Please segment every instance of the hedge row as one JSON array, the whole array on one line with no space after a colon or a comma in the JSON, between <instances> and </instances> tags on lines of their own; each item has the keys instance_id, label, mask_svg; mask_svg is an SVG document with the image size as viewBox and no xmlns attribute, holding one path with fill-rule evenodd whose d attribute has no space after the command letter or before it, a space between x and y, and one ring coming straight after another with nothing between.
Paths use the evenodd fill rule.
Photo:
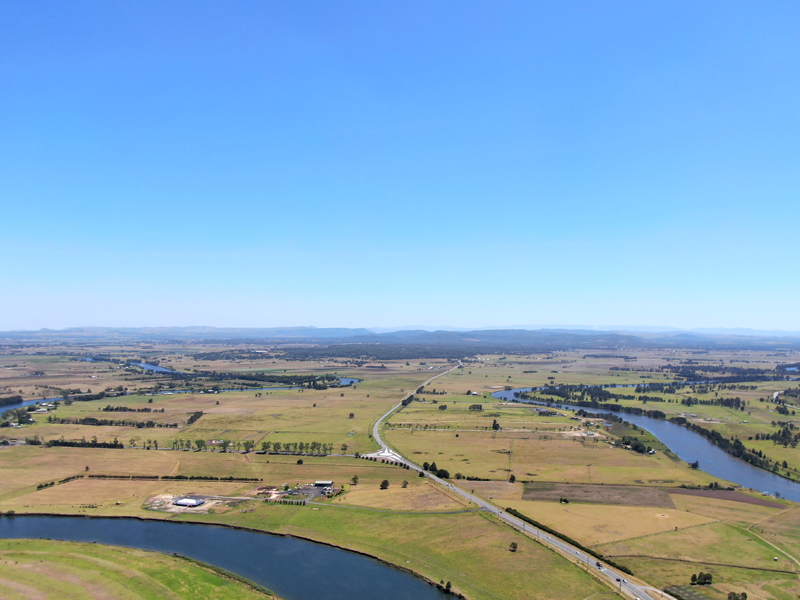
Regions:
<instances>
[{"instance_id":1,"label":"hedge row","mask_svg":"<svg viewBox=\"0 0 800 600\"><path fill-rule=\"evenodd\" d=\"M109 479L162 480L176 480L199 481L241 482L259 482L263 479L243 477L237 477L195 476L177 475L173 476L167 475L163 476L153 475L123 475L89 474L88 478Z\"/></svg>"}]
</instances>

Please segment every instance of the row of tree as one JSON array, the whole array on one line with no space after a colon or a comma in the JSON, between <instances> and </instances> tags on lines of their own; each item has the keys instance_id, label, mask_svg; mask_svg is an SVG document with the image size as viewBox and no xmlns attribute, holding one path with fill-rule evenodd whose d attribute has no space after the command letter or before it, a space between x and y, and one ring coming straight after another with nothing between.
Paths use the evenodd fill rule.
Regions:
<instances>
[{"instance_id":1,"label":"row of tree","mask_svg":"<svg viewBox=\"0 0 800 600\"><path fill-rule=\"evenodd\" d=\"M47 421L54 424L73 424L91 426L112 426L138 428L178 428L178 423L161 423L150 420L146 421L100 419L93 417L71 418L61 418L49 415Z\"/></svg>"}]
</instances>

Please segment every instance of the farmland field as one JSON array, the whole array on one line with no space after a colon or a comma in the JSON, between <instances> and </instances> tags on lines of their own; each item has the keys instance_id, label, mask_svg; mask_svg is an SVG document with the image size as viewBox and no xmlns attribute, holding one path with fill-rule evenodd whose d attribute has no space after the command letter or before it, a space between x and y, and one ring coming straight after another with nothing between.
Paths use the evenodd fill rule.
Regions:
<instances>
[{"instance_id":1,"label":"farmland field","mask_svg":"<svg viewBox=\"0 0 800 600\"><path fill-rule=\"evenodd\" d=\"M667 357L659 351L639 351L636 361L585 357L577 352L523 356L482 356L459 367L447 361L386 361L371 368L342 361L214 360L194 357L193 350L178 347L143 353L120 345L117 357L135 356L183 373L215 373L194 378L187 393L175 393L189 385L162 373L146 372L117 363L79 361L56 349L44 356L0 354L4 389L27 398L62 397L59 403L30 414L35 422L0 430L0 469L5 483L0 491L0 511L159 518L228 524L309 538L365 552L410 569L436 582L447 581L468 598L583 598L612 591L556 553L500 523L448 489L399 466L361 457L379 448L371 434L374 421L412 391L415 399L383 422L382 438L417 466L426 463L448 473L450 482L502 508L511 507L623 564L652 585L684 584L699 568L715 570L715 583L704 592L715 598L742 585L756 598L780 600L792 592L800 535L794 503L735 488L681 461L650 435L629 424L581 417L568 410L545 410L490 397L498 389L554 384L672 382L673 374L658 371ZM750 401L745 418L722 406L692 404L695 421L739 437L775 430L767 403L758 401L779 386L771 381L734 391ZM353 385L269 389L268 381L255 385L237 379L242 373L270 377L348 376L361 380ZM305 496L282 495L318 480L332 480L340 493L305 505L264 504L261 489L291 500ZM712 390L680 388L656 404L668 414L687 414L684 398L714 399ZM170 500L188 495L210 499L197 509L171 509ZM655 447L656 454L640 454L618 443L624 437ZM790 449L760 442L770 456L792 456ZM99 390L108 390L101 400L69 401ZM121 448L91 447L92 440L120 442ZM453 370L420 390L422 382L455 366ZM619 400L622 406L644 406L636 398ZM83 442L87 447L59 446L60 440ZM311 443L325 445L325 452L309 453ZM212 389L220 376L231 380ZM248 481L221 481L228 476Z\"/></svg>"}]
</instances>

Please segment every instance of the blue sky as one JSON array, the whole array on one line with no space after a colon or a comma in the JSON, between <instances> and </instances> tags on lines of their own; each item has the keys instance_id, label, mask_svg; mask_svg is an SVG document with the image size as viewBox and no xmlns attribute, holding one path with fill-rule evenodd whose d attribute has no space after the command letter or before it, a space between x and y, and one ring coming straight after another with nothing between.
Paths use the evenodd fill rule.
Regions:
<instances>
[{"instance_id":1,"label":"blue sky","mask_svg":"<svg viewBox=\"0 0 800 600\"><path fill-rule=\"evenodd\" d=\"M800 256L800 6L795 2L220 2L38 3L8 0L0 5L0 285L0 330L93 325L339 326L569 324L800 329L798 260Z\"/></svg>"}]
</instances>

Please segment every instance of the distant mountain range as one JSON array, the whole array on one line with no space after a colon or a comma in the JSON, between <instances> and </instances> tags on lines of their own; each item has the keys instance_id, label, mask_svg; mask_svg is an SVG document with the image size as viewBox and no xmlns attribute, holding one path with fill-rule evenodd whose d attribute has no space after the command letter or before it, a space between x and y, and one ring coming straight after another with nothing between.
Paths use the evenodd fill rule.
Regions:
<instances>
[{"instance_id":1,"label":"distant mountain range","mask_svg":"<svg viewBox=\"0 0 800 600\"><path fill-rule=\"evenodd\" d=\"M301 344L369 344L464 347L468 349L512 349L523 348L553 350L575 348L645 348L649 347L734 348L800 348L800 333L779 331L759 331L747 329L698 329L689 331L674 329L665 331L661 328L642 328L638 331L619 329L613 330L552 328L530 329L525 328L511 329L496 328L472 330L451 330L401 329L379 333L365 328L282 327L278 328L223 328L199 327L152 327L132 328L82 327L59 330L18 331L0 332L0 344L18 343L42 344L63 343L74 344L128 342L207 342Z\"/></svg>"}]
</instances>

